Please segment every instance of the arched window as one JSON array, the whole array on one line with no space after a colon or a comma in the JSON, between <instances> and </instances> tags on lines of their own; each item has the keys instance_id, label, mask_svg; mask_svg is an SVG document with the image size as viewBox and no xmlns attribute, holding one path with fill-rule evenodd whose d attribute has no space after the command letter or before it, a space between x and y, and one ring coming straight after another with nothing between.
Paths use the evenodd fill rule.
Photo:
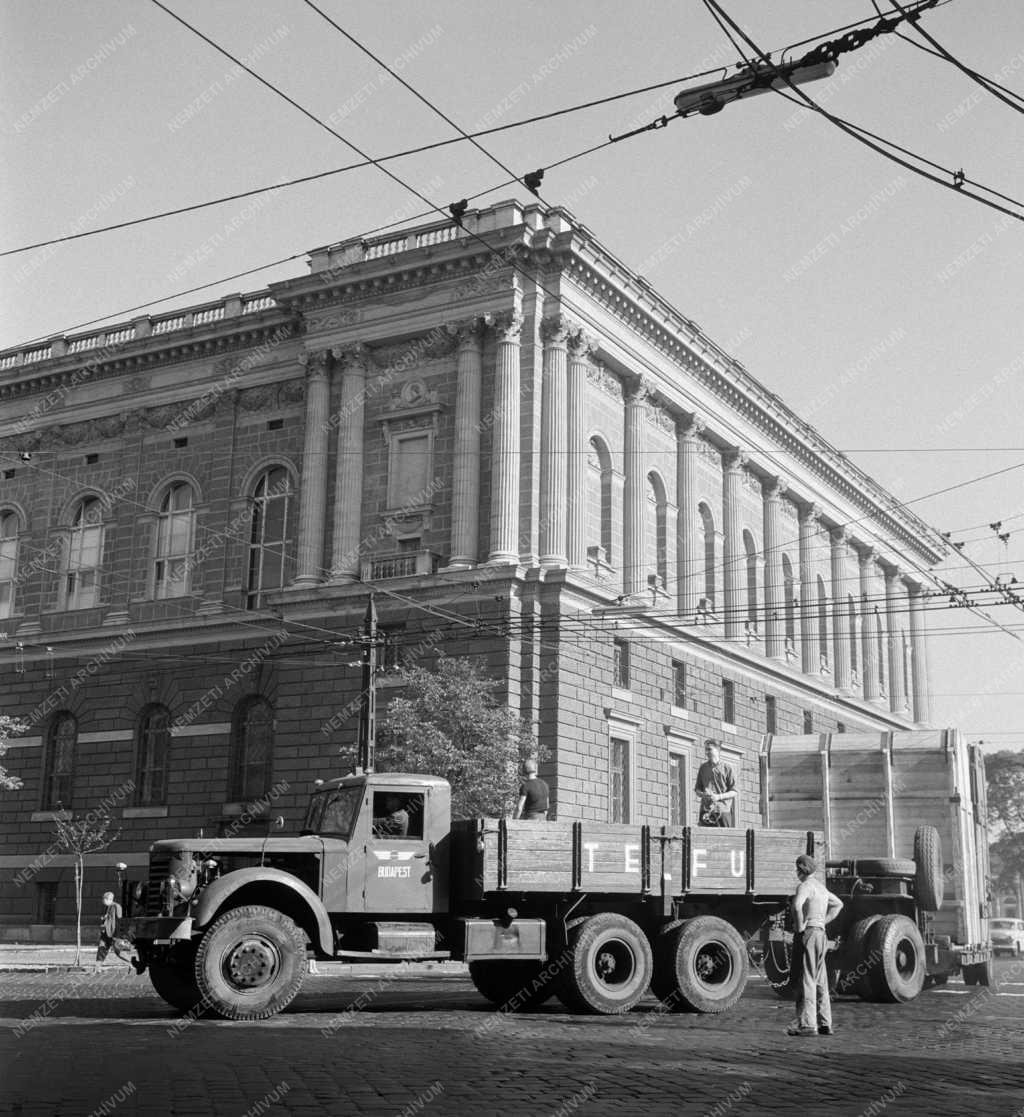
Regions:
<instances>
[{"instance_id":1,"label":"arched window","mask_svg":"<svg viewBox=\"0 0 1024 1117\"><path fill-rule=\"evenodd\" d=\"M43 809L71 808L72 800L76 747L77 743L77 721L73 714L62 710L54 717L48 734L42 805Z\"/></svg>"},{"instance_id":2,"label":"arched window","mask_svg":"<svg viewBox=\"0 0 1024 1117\"><path fill-rule=\"evenodd\" d=\"M752 533L748 530L743 530L743 543L745 554L746 595L746 618L749 630L756 633L758 629L758 579L757 564L758 558L756 545Z\"/></svg>"},{"instance_id":3,"label":"arched window","mask_svg":"<svg viewBox=\"0 0 1024 1117\"><path fill-rule=\"evenodd\" d=\"M232 801L249 802L262 795L269 789L272 773L274 716L272 707L266 699L256 696L243 700L236 709L233 725L232 769L230 793Z\"/></svg>"},{"instance_id":4,"label":"arched window","mask_svg":"<svg viewBox=\"0 0 1024 1117\"><path fill-rule=\"evenodd\" d=\"M796 586L791 559L783 554L782 561L784 602L785 614L785 636L787 649L795 651L796 635L796 610L797 606L796 591Z\"/></svg>"},{"instance_id":5,"label":"arched window","mask_svg":"<svg viewBox=\"0 0 1024 1117\"><path fill-rule=\"evenodd\" d=\"M850 661L853 680L856 680L859 676L858 641L858 621L857 612L853 596L848 594L847 605L849 632Z\"/></svg>"},{"instance_id":6,"label":"arched window","mask_svg":"<svg viewBox=\"0 0 1024 1117\"><path fill-rule=\"evenodd\" d=\"M6 618L12 615L14 607L14 593L17 582L17 565L19 522L18 516L13 511L0 511L0 618Z\"/></svg>"},{"instance_id":7,"label":"arched window","mask_svg":"<svg viewBox=\"0 0 1024 1117\"><path fill-rule=\"evenodd\" d=\"M136 793L138 806L162 805L166 802L168 763L171 737L170 728L170 714L165 706L154 704L145 708L139 722L137 740Z\"/></svg>"},{"instance_id":8,"label":"arched window","mask_svg":"<svg viewBox=\"0 0 1024 1117\"><path fill-rule=\"evenodd\" d=\"M99 498L89 497L81 501L74 514L68 547L64 589L65 607L69 609L94 608L99 602L99 577L102 558L103 540L102 505Z\"/></svg>"},{"instance_id":9,"label":"arched window","mask_svg":"<svg viewBox=\"0 0 1024 1117\"><path fill-rule=\"evenodd\" d=\"M600 548L606 563L612 563L612 476L611 457L607 447L602 439L594 436L589 443L587 478L586 533L588 558L592 559L596 556L595 548Z\"/></svg>"},{"instance_id":10,"label":"arched window","mask_svg":"<svg viewBox=\"0 0 1024 1117\"><path fill-rule=\"evenodd\" d=\"M704 597L707 610L713 612L715 608L716 588L716 544L714 519L709 506L702 501L698 506L698 512L701 522L703 541L704 569Z\"/></svg>"},{"instance_id":11,"label":"arched window","mask_svg":"<svg viewBox=\"0 0 1024 1117\"><path fill-rule=\"evenodd\" d=\"M292 521L293 515L292 503L294 494L290 474L283 466L274 466L263 472L254 485L247 583L247 608L259 608L262 594L283 588L290 574Z\"/></svg>"},{"instance_id":12,"label":"arched window","mask_svg":"<svg viewBox=\"0 0 1024 1117\"><path fill-rule=\"evenodd\" d=\"M818 643L821 669L827 669L829 664L829 634L827 597L823 577L819 574L816 580L817 594Z\"/></svg>"},{"instance_id":13,"label":"arched window","mask_svg":"<svg viewBox=\"0 0 1024 1117\"><path fill-rule=\"evenodd\" d=\"M154 592L156 598L168 598L186 595L190 588L190 574L194 535L194 497L192 487L186 483L179 482L170 486L162 499L157 528Z\"/></svg>"},{"instance_id":14,"label":"arched window","mask_svg":"<svg viewBox=\"0 0 1024 1117\"><path fill-rule=\"evenodd\" d=\"M647 518L648 522L645 526L646 574L656 576L659 588L668 589L667 512L667 499L664 485L657 473L651 472L647 479Z\"/></svg>"}]
</instances>

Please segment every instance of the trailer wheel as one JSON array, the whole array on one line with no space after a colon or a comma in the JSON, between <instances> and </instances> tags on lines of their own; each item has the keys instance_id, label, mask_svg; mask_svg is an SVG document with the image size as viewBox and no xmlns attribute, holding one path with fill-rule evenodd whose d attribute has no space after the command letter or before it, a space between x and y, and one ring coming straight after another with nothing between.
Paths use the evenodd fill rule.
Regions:
<instances>
[{"instance_id":1,"label":"trailer wheel","mask_svg":"<svg viewBox=\"0 0 1024 1117\"><path fill-rule=\"evenodd\" d=\"M635 922L621 914L605 912L587 918L571 934L569 945L570 957L558 987L559 998L571 1011L608 1015L628 1012L639 1002L651 983L653 960L651 948L646 936Z\"/></svg>"},{"instance_id":2,"label":"trailer wheel","mask_svg":"<svg viewBox=\"0 0 1024 1117\"><path fill-rule=\"evenodd\" d=\"M744 941L737 930L725 920L712 916L699 916L682 922L669 932L660 947L658 965L663 974L662 981L671 985L671 993L666 1003L671 1002L672 1010L717 1014L733 1006L742 996L749 974L749 962Z\"/></svg>"},{"instance_id":3,"label":"trailer wheel","mask_svg":"<svg viewBox=\"0 0 1024 1117\"><path fill-rule=\"evenodd\" d=\"M175 948L175 953L180 952L181 960L174 962L150 962L147 968L154 991L168 1004L182 1012L190 1012L202 1002L202 995L196 982L194 967L195 949L187 944Z\"/></svg>"},{"instance_id":4,"label":"trailer wheel","mask_svg":"<svg viewBox=\"0 0 1024 1117\"><path fill-rule=\"evenodd\" d=\"M469 975L477 991L485 998L506 1012L512 1012L536 1008L546 1002L555 992L555 975L551 970L551 964L538 961L506 960L469 962Z\"/></svg>"},{"instance_id":5,"label":"trailer wheel","mask_svg":"<svg viewBox=\"0 0 1024 1117\"><path fill-rule=\"evenodd\" d=\"M866 858L855 860L854 865L855 873L861 876L915 879L917 871L917 866L915 860L896 858Z\"/></svg>"},{"instance_id":6,"label":"trailer wheel","mask_svg":"<svg viewBox=\"0 0 1024 1117\"><path fill-rule=\"evenodd\" d=\"M936 912L941 909L944 891L944 877L940 834L935 827L923 825L916 828L914 840L914 858L916 866L915 881L915 893L918 906L923 911Z\"/></svg>"},{"instance_id":7,"label":"trailer wheel","mask_svg":"<svg viewBox=\"0 0 1024 1117\"><path fill-rule=\"evenodd\" d=\"M978 967L974 964L969 964L962 967L962 977L965 985L973 986L979 984L979 976L977 971Z\"/></svg>"},{"instance_id":8,"label":"trailer wheel","mask_svg":"<svg viewBox=\"0 0 1024 1117\"><path fill-rule=\"evenodd\" d=\"M923 989L926 968L924 943L916 924L905 915L891 914L880 918L873 928L868 939L869 946L868 959L874 963L870 968L865 983L870 993L870 999L881 1002L905 1002L916 998Z\"/></svg>"},{"instance_id":9,"label":"trailer wheel","mask_svg":"<svg viewBox=\"0 0 1024 1117\"><path fill-rule=\"evenodd\" d=\"M288 916L270 907L253 905L229 910L211 925L200 942L195 963L196 980L203 998L218 1015L232 1020L257 1020L269 1018L284 1009L299 992L306 970L306 940L304 934Z\"/></svg>"},{"instance_id":10,"label":"trailer wheel","mask_svg":"<svg viewBox=\"0 0 1024 1117\"><path fill-rule=\"evenodd\" d=\"M996 979L993 960L990 956L986 961L964 966L962 971L965 984L989 987L995 992L999 986Z\"/></svg>"},{"instance_id":11,"label":"trailer wheel","mask_svg":"<svg viewBox=\"0 0 1024 1117\"><path fill-rule=\"evenodd\" d=\"M859 920L852 926L843 948L841 956L843 968L839 972L836 988L837 993L856 993L863 999L870 999L870 965L867 941L871 931L882 915L874 915Z\"/></svg>"}]
</instances>

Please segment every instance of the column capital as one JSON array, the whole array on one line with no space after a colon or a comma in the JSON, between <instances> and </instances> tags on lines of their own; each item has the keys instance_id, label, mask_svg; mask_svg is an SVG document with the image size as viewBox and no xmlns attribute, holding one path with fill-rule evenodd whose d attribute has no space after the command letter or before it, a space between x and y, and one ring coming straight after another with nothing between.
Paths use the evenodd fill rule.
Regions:
<instances>
[{"instance_id":1,"label":"column capital","mask_svg":"<svg viewBox=\"0 0 1024 1117\"><path fill-rule=\"evenodd\" d=\"M897 563L888 564L884 569L886 583L893 583L902 579L903 570Z\"/></svg>"},{"instance_id":2,"label":"column capital","mask_svg":"<svg viewBox=\"0 0 1024 1117\"><path fill-rule=\"evenodd\" d=\"M374 365L372 352L368 346L360 341L351 345L340 347L334 347L330 351L335 360L342 369L364 374L371 370Z\"/></svg>"},{"instance_id":3,"label":"column capital","mask_svg":"<svg viewBox=\"0 0 1024 1117\"><path fill-rule=\"evenodd\" d=\"M584 359L597 351L601 342L601 338L575 323L571 323L568 331L567 342L570 355L577 360Z\"/></svg>"},{"instance_id":4,"label":"column capital","mask_svg":"<svg viewBox=\"0 0 1024 1117\"><path fill-rule=\"evenodd\" d=\"M878 555L877 550L871 546L863 546L856 549L859 563L863 567L869 566L876 562Z\"/></svg>"},{"instance_id":5,"label":"column capital","mask_svg":"<svg viewBox=\"0 0 1024 1117\"><path fill-rule=\"evenodd\" d=\"M455 343L457 347L472 345L478 346L482 344L484 334L490 324L489 316L478 316L452 321L444 324L444 330Z\"/></svg>"},{"instance_id":6,"label":"column capital","mask_svg":"<svg viewBox=\"0 0 1024 1117\"><path fill-rule=\"evenodd\" d=\"M849 543L851 538L849 530L847 526L843 525L831 528L829 532L830 541L834 545L839 547Z\"/></svg>"},{"instance_id":7,"label":"column capital","mask_svg":"<svg viewBox=\"0 0 1024 1117\"><path fill-rule=\"evenodd\" d=\"M723 470L727 472L742 472L750 460L749 455L742 449L738 447L731 447L723 451L722 456L722 460Z\"/></svg>"},{"instance_id":8,"label":"column capital","mask_svg":"<svg viewBox=\"0 0 1024 1117\"><path fill-rule=\"evenodd\" d=\"M523 316L519 310L502 311L492 317L490 324L499 342L515 342L519 341L524 321Z\"/></svg>"},{"instance_id":9,"label":"column capital","mask_svg":"<svg viewBox=\"0 0 1024 1117\"><path fill-rule=\"evenodd\" d=\"M567 347L570 337L575 325L561 313L546 316L541 320L539 330L541 338L545 346L556 346Z\"/></svg>"},{"instance_id":10,"label":"column capital","mask_svg":"<svg viewBox=\"0 0 1024 1117\"><path fill-rule=\"evenodd\" d=\"M330 353L328 349L314 351L306 350L301 351L297 358L298 364L305 369L308 378L319 377L327 377L329 373L329 363Z\"/></svg>"},{"instance_id":11,"label":"column capital","mask_svg":"<svg viewBox=\"0 0 1024 1117\"><path fill-rule=\"evenodd\" d=\"M798 511L798 518L800 523L810 526L816 526L819 522L822 515L822 509L819 504L812 502L807 502L800 505Z\"/></svg>"},{"instance_id":12,"label":"column capital","mask_svg":"<svg viewBox=\"0 0 1024 1117\"><path fill-rule=\"evenodd\" d=\"M679 437L694 439L699 437L707 427L703 416L696 412L691 414L685 414L679 417L677 426Z\"/></svg>"},{"instance_id":13,"label":"column capital","mask_svg":"<svg viewBox=\"0 0 1024 1117\"><path fill-rule=\"evenodd\" d=\"M765 500L781 500L788 489L788 479L782 475L773 476L765 478L762 483L762 493Z\"/></svg>"},{"instance_id":14,"label":"column capital","mask_svg":"<svg viewBox=\"0 0 1024 1117\"><path fill-rule=\"evenodd\" d=\"M647 378L641 375L636 375L627 380L623 387L624 400L627 405L643 405L653 394L654 390L652 382Z\"/></svg>"}]
</instances>

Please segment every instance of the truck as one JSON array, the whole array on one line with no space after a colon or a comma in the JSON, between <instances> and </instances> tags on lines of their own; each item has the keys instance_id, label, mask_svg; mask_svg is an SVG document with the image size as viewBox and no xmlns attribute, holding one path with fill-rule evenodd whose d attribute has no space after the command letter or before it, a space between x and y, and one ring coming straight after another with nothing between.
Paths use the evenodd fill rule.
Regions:
<instances>
[{"instance_id":1,"label":"truck","mask_svg":"<svg viewBox=\"0 0 1024 1117\"><path fill-rule=\"evenodd\" d=\"M449 959L464 962L481 996L509 1012L537 1007L555 994L574 1013L627 1013L650 990L673 1011L723 1013L742 996L749 974L751 947L767 923L783 921L796 885L795 860L800 854L823 857L823 834L810 829L741 829L595 822L587 820L527 821L496 817L452 820L450 786L433 775L358 771L322 782L313 790L299 835L159 840L150 849L148 879L134 888L128 923L141 971L148 970L154 989L169 1005L186 1012L205 1010L230 1021L265 1019L284 1009L300 991L309 959L370 963ZM864 909L888 921L880 941L889 971L899 973L901 1000L924 980L917 953L907 973L901 952L915 931L915 893L921 882L864 901ZM398 833L391 824L397 813L406 820Z\"/></svg>"},{"instance_id":2,"label":"truck","mask_svg":"<svg viewBox=\"0 0 1024 1117\"><path fill-rule=\"evenodd\" d=\"M848 896L854 924L828 959L836 988L873 999L882 985L889 985L889 996L907 989L902 976L885 974L884 940L894 933L886 915L899 913L916 923L916 934L908 932L898 951L900 972L908 971L911 952L923 951L925 985L942 985L959 973L967 984L995 984L988 920L990 906L984 758L979 746L968 744L956 729L763 737L760 754L761 820L764 826L810 827L822 832L828 888ZM787 957L790 935L778 925L764 945L768 976L780 993L789 994Z\"/></svg>"}]
</instances>

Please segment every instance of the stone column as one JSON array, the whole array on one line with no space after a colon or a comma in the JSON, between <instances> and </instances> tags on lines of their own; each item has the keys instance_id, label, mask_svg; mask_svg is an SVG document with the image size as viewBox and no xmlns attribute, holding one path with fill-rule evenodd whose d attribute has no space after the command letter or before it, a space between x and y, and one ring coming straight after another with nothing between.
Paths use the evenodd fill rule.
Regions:
<instances>
[{"instance_id":1,"label":"stone column","mask_svg":"<svg viewBox=\"0 0 1024 1117\"><path fill-rule=\"evenodd\" d=\"M305 427L304 436L298 532L297 573L291 585L298 587L318 584L323 580L324 548L326 526L330 391L329 355L327 351L300 353L298 360L306 369Z\"/></svg>"},{"instance_id":2,"label":"stone column","mask_svg":"<svg viewBox=\"0 0 1024 1117\"><path fill-rule=\"evenodd\" d=\"M568 341L566 482L567 492L567 559L570 567L584 567L587 561L585 531L586 501L587 493L586 486L588 445L586 419L586 389L588 356L596 347L596 341L579 329L570 332Z\"/></svg>"},{"instance_id":3,"label":"stone column","mask_svg":"<svg viewBox=\"0 0 1024 1117\"><path fill-rule=\"evenodd\" d=\"M506 312L494 322L497 338L492 433L492 463L489 562L495 564L519 563L518 537L520 478L520 336L523 320L518 312Z\"/></svg>"},{"instance_id":4,"label":"stone column","mask_svg":"<svg viewBox=\"0 0 1024 1117\"><path fill-rule=\"evenodd\" d=\"M677 428L677 497L678 505L677 534L677 561L678 611L684 623L693 623L697 615L700 600L704 595L704 586L701 577L703 558L697 531L698 484L697 484L700 436L706 425L697 414L681 420Z\"/></svg>"},{"instance_id":5,"label":"stone column","mask_svg":"<svg viewBox=\"0 0 1024 1117\"><path fill-rule=\"evenodd\" d=\"M563 567L567 565L567 391L567 355L568 325L560 314L543 319L540 329L543 346L543 372L541 428L539 559L542 567Z\"/></svg>"},{"instance_id":6,"label":"stone column","mask_svg":"<svg viewBox=\"0 0 1024 1117\"><path fill-rule=\"evenodd\" d=\"M820 658L818 653L816 585L814 575L815 564L813 550L819 525L820 510L816 504L801 505L799 517L799 539L801 647L802 669L804 673L817 675L820 671Z\"/></svg>"},{"instance_id":7,"label":"stone column","mask_svg":"<svg viewBox=\"0 0 1024 1117\"><path fill-rule=\"evenodd\" d=\"M723 476L723 513L724 535L723 558L724 606L724 632L726 639L738 639L743 636L746 617L746 588L745 553L741 537L743 483L745 466L749 458L738 449L733 449L722 454Z\"/></svg>"},{"instance_id":8,"label":"stone column","mask_svg":"<svg viewBox=\"0 0 1024 1117\"><path fill-rule=\"evenodd\" d=\"M335 479L331 581L335 583L351 583L360 578L361 515L364 467L364 427L366 379L371 357L365 345L358 344L348 348L331 350L341 371L341 391L338 418L338 437Z\"/></svg>"},{"instance_id":9,"label":"stone column","mask_svg":"<svg viewBox=\"0 0 1024 1117\"><path fill-rule=\"evenodd\" d=\"M646 588L644 549L645 478L643 448L644 410L648 387L641 379L625 392L624 425L624 467L625 471L623 564L623 593L628 596L642 593Z\"/></svg>"},{"instance_id":10,"label":"stone column","mask_svg":"<svg viewBox=\"0 0 1024 1117\"><path fill-rule=\"evenodd\" d=\"M858 554L860 578L861 600L860 613L861 621L863 678L863 692L865 700L878 701L881 693L879 685L879 669L876 633L875 603L873 599L876 580L874 570L876 552L869 548Z\"/></svg>"},{"instance_id":11,"label":"stone column","mask_svg":"<svg viewBox=\"0 0 1024 1117\"><path fill-rule=\"evenodd\" d=\"M927 724L931 721L926 635L924 617L924 601L921 585L909 581L908 585L913 695L913 718L917 724Z\"/></svg>"},{"instance_id":12,"label":"stone column","mask_svg":"<svg viewBox=\"0 0 1024 1117\"><path fill-rule=\"evenodd\" d=\"M847 578L848 534L844 528L836 528L830 534L831 556L831 594L833 601L831 612L833 627L833 668L836 687L842 692L849 693L852 689L850 646L850 624L847 605Z\"/></svg>"},{"instance_id":13,"label":"stone column","mask_svg":"<svg viewBox=\"0 0 1024 1117\"><path fill-rule=\"evenodd\" d=\"M786 481L780 477L767 479L763 486L763 525L765 572L764 576L765 598L765 651L767 656L779 658L785 655L785 621L786 609L782 563L782 554L784 543L781 515L782 499L787 487Z\"/></svg>"},{"instance_id":14,"label":"stone column","mask_svg":"<svg viewBox=\"0 0 1024 1117\"><path fill-rule=\"evenodd\" d=\"M908 707L904 673L904 648L900 628L900 611L903 606L901 573L898 567L892 567L885 574L885 611L887 635L887 646L889 650L889 700L891 712L904 713Z\"/></svg>"},{"instance_id":15,"label":"stone column","mask_svg":"<svg viewBox=\"0 0 1024 1117\"><path fill-rule=\"evenodd\" d=\"M479 558L480 458L481 403L483 319L474 318L448 327L457 338L457 380L454 428L451 549L449 569L466 569L475 565Z\"/></svg>"}]
</instances>

